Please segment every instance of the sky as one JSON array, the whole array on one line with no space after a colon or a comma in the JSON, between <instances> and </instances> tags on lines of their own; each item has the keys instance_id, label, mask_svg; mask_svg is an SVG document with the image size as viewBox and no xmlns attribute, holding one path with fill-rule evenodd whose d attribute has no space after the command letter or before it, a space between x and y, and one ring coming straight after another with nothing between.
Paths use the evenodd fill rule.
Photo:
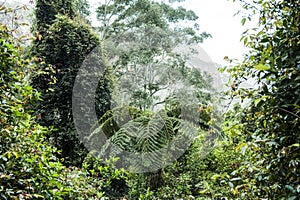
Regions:
<instances>
[{"instance_id":1,"label":"sky","mask_svg":"<svg viewBox=\"0 0 300 200\"><path fill-rule=\"evenodd\" d=\"M241 59L243 54L246 50L243 45L240 41L241 35L245 28L241 24L241 16L233 16L241 7L238 3L232 3L232 0L186 0L185 7L192 10L199 16L199 20L200 28L205 31L211 34L212 38L206 40L201 46L207 53L212 60L212 61L220 64L224 64L226 62L222 59L226 56L232 58Z\"/></svg>"},{"instance_id":2,"label":"sky","mask_svg":"<svg viewBox=\"0 0 300 200\"><path fill-rule=\"evenodd\" d=\"M201 30L211 34L212 38L205 40L203 44L200 45L202 49L206 52L212 61L219 64L224 65L229 64L223 59L226 55L227 57L241 60L243 55L246 51L246 49L240 41L241 35L246 28L241 25L241 16L233 16L240 8L241 10L241 5L237 3L233 3L232 0L185 0L181 5L186 8L194 11L199 17L198 21ZM91 7L95 7L99 4L100 0L89 0Z\"/></svg>"}]
</instances>

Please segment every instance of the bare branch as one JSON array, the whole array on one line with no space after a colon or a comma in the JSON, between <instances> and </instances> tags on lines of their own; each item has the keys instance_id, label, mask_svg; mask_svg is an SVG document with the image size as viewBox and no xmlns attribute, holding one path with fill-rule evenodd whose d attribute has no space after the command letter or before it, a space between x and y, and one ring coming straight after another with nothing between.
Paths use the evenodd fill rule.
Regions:
<instances>
[{"instance_id":1,"label":"bare branch","mask_svg":"<svg viewBox=\"0 0 300 200\"><path fill-rule=\"evenodd\" d=\"M8 0L5 0L1 5L0 7L3 7L7 1Z\"/></svg>"},{"instance_id":2,"label":"bare branch","mask_svg":"<svg viewBox=\"0 0 300 200\"><path fill-rule=\"evenodd\" d=\"M294 117L300 118L300 116L299 116L296 114L283 108L278 107L280 108L279 109L290 114L291 115L296 116Z\"/></svg>"}]
</instances>

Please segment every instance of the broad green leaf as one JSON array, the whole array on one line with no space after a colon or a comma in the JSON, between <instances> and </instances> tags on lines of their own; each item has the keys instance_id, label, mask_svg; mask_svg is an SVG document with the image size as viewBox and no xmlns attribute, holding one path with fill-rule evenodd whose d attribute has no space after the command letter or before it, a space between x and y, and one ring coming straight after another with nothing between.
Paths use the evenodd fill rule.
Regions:
<instances>
[{"instance_id":1,"label":"broad green leaf","mask_svg":"<svg viewBox=\"0 0 300 200\"><path fill-rule=\"evenodd\" d=\"M261 64L257 64L259 65L254 66L254 68L261 71L265 71L270 69L270 67L266 65Z\"/></svg>"}]
</instances>

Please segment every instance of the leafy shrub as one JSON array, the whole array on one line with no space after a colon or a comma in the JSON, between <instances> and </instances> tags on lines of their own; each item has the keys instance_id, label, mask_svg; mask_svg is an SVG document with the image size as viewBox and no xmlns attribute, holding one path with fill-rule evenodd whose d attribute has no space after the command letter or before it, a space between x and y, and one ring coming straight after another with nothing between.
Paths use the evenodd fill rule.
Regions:
<instances>
[{"instance_id":1,"label":"leafy shrub","mask_svg":"<svg viewBox=\"0 0 300 200\"><path fill-rule=\"evenodd\" d=\"M299 95L300 91L299 84L300 70L299 65L300 61L299 52L300 54L299 32L300 10L299 1L275 1L264 0L252 2L242 2L246 12L257 13L258 19L258 26L244 32L242 39L250 51L245 57L243 62L227 68L231 76L232 91L229 93L234 97L242 100L247 99L248 103L244 108L232 114L233 119L235 114L244 115L239 120L238 132L240 132L239 140L231 146L239 152L236 156L239 161L239 166L232 169L228 176L229 180L230 191L234 199L298 199L300 194L299 163L300 147L300 116ZM241 84L250 78L256 85L253 89L244 89ZM243 17L242 23L252 19L252 13ZM232 137L232 131L227 129L226 134Z\"/></svg>"},{"instance_id":2,"label":"leafy shrub","mask_svg":"<svg viewBox=\"0 0 300 200\"><path fill-rule=\"evenodd\" d=\"M18 40L11 35L11 30L4 25L0 23L0 113L1 117L0 130L0 199L98 199L104 196L103 188L107 187L111 183L101 180L97 180L90 176L88 171L75 168L65 168L55 155L57 150L46 142L46 136L51 132L47 129L37 124L31 114L30 104L39 99L39 93L30 86L30 76L36 68L29 60L25 60L21 53L23 49L18 42Z\"/></svg>"}]
</instances>

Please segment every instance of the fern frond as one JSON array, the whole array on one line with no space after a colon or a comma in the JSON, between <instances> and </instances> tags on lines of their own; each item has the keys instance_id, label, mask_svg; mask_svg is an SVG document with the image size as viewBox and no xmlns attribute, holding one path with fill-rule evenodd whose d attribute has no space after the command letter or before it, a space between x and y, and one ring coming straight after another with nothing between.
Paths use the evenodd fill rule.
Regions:
<instances>
[{"instance_id":1,"label":"fern frond","mask_svg":"<svg viewBox=\"0 0 300 200\"><path fill-rule=\"evenodd\" d=\"M199 134L199 114L195 112L195 106L189 106L186 111L185 115L180 117L172 115L171 116L169 111L163 110L156 113L147 113L131 107L117 108L108 112L101 118L99 127L94 129L94 130L88 139L93 147L93 149L98 148L99 155L106 158L110 156L117 157L122 157L121 159L122 165L131 166L136 171L141 171L157 169L164 166L167 163L173 161L181 156L189 147L192 142ZM98 137L102 134L109 135L109 138L105 141L99 141Z\"/></svg>"}]
</instances>

